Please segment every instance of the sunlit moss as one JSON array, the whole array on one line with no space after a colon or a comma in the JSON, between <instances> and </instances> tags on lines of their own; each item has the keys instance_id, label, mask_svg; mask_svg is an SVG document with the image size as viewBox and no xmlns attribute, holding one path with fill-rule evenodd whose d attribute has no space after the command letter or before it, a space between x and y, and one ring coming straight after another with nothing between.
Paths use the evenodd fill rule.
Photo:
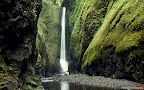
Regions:
<instances>
[{"instance_id":1,"label":"sunlit moss","mask_svg":"<svg viewBox=\"0 0 144 90\"><path fill-rule=\"evenodd\" d=\"M127 50L133 46L137 46L136 47L139 45L139 41L141 41L143 36L144 31L143 29L143 25L140 24L143 23L144 17L143 19L143 14L139 11L141 7L141 4L143 7L143 4L139 3L139 0L132 0L128 1L122 0L117 0L113 5L105 17L104 21L102 25L98 31L95 35L94 39L93 39L85 53L84 57L83 58L84 63L82 67L84 67L89 63L96 59L97 58L91 58L94 56L93 54L94 52L96 57L97 57L101 54L99 54L101 50L101 49L107 46L112 45L116 47L116 52L121 52L125 50ZM131 13L127 12L127 8L130 9L128 8L132 7L131 9ZM112 4L112 0L110 4L111 6Z\"/></svg>"},{"instance_id":2,"label":"sunlit moss","mask_svg":"<svg viewBox=\"0 0 144 90\"><path fill-rule=\"evenodd\" d=\"M76 5L70 16L70 20L69 25L70 25L72 29L71 40L70 49L70 53L72 53L72 56L70 58L75 61L76 66L81 67L80 64L82 61L83 54L87 48L93 37L93 36L97 31L100 26L103 22L104 18L103 18L105 14L106 10L106 2L105 4L104 0L94 0L96 1L90 0L86 0L78 1L76 0L75 3ZM75 63L73 62L69 64Z\"/></svg>"},{"instance_id":3,"label":"sunlit moss","mask_svg":"<svg viewBox=\"0 0 144 90\"><path fill-rule=\"evenodd\" d=\"M118 52L122 51L127 50L131 47L133 46L137 47L139 44L139 39L140 41L143 35L144 31L144 30L141 30L141 31L133 33L129 33L129 35L127 34L128 35L124 37L123 40L122 40L117 44L116 51Z\"/></svg>"}]
</instances>

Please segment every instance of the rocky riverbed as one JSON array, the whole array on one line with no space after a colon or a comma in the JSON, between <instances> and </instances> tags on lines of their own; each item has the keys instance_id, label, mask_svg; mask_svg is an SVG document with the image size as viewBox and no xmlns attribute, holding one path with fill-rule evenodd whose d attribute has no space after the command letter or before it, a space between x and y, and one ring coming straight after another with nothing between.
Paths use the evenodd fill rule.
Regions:
<instances>
[{"instance_id":1,"label":"rocky riverbed","mask_svg":"<svg viewBox=\"0 0 144 90\"><path fill-rule=\"evenodd\" d=\"M53 76L54 81L67 81L71 83L75 83L84 85L88 85L100 87L104 87L115 88L127 87L131 87L142 86L143 90L144 88L143 89L144 85L144 84L138 83L135 82L122 79L118 79L106 78L102 76L90 76L83 74L70 74L72 75L67 75L63 76L59 75Z\"/></svg>"}]
</instances>

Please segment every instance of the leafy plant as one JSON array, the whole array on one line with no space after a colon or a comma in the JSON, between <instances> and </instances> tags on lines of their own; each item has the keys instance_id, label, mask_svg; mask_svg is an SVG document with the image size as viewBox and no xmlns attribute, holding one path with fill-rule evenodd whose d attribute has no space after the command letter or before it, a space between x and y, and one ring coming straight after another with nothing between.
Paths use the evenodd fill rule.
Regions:
<instances>
[{"instance_id":1,"label":"leafy plant","mask_svg":"<svg viewBox=\"0 0 144 90\"><path fill-rule=\"evenodd\" d=\"M30 83L36 85L37 85L36 82L31 79L29 82Z\"/></svg>"},{"instance_id":2,"label":"leafy plant","mask_svg":"<svg viewBox=\"0 0 144 90\"><path fill-rule=\"evenodd\" d=\"M33 90L34 89L31 85L27 85L27 88L25 89L29 90Z\"/></svg>"},{"instance_id":3,"label":"leafy plant","mask_svg":"<svg viewBox=\"0 0 144 90\"><path fill-rule=\"evenodd\" d=\"M4 75L2 74L4 73L0 73L0 76Z\"/></svg>"},{"instance_id":4,"label":"leafy plant","mask_svg":"<svg viewBox=\"0 0 144 90\"><path fill-rule=\"evenodd\" d=\"M31 65L33 64L28 64L28 70L30 70L33 74L35 71L35 70L33 66Z\"/></svg>"},{"instance_id":5,"label":"leafy plant","mask_svg":"<svg viewBox=\"0 0 144 90\"><path fill-rule=\"evenodd\" d=\"M11 71L15 70L12 66L8 66L9 70Z\"/></svg>"}]
</instances>

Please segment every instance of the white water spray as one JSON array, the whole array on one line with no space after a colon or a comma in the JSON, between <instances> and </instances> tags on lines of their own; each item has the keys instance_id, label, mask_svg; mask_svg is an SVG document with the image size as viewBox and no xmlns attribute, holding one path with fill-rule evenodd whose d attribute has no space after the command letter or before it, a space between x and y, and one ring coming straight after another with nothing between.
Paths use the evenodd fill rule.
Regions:
<instances>
[{"instance_id":1,"label":"white water spray","mask_svg":"<svg viewBox=\"0 0 144 90\"><path fill-rule=\"evenodd\" d=\"M61 24L62 28L61 35L61 46L60 59L60 64L62 72L66 74L70 74L68 72L68 63L66 59L66 52L65 39L65 17L66 9L64 6L62 9L62 15Z\"/></svg>"}]
</instances>

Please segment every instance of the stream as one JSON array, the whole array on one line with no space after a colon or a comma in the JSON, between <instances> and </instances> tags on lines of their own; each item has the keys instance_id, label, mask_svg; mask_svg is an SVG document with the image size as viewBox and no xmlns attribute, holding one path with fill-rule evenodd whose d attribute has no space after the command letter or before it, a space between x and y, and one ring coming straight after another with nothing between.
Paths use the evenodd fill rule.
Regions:
<instances>
[{"instance_id":1,"label":"stream","mask_svg":"<svg viewBox=\"0 0 144 90\"><path fill-rule=\"evenodd\" d=\"M47 90L122 90L120 89L127 90L144 90L144 84L139 83L127 80L121 79L114 79L106 77L100 76L90 76L83 74L71 74L69 75L55 75L51 77L45 77L41 78L42 84L44 89Z\"/></svg>"},{"instance_id":2,"label":"stream","mask_svg":"<svg viewBox=\"0 0 144 90\"><path fill-rule=\"evenodd\" d=\"M119 89L118 89L114 88L116 89L102 87L90 86L86 85L82 85L74 83L70 83L65 81L61 82L63 81L59 82L53 82L55 81L51 82L46 82L42 83L45 90L121 90Z\"/></svg>"}]
</instances>

